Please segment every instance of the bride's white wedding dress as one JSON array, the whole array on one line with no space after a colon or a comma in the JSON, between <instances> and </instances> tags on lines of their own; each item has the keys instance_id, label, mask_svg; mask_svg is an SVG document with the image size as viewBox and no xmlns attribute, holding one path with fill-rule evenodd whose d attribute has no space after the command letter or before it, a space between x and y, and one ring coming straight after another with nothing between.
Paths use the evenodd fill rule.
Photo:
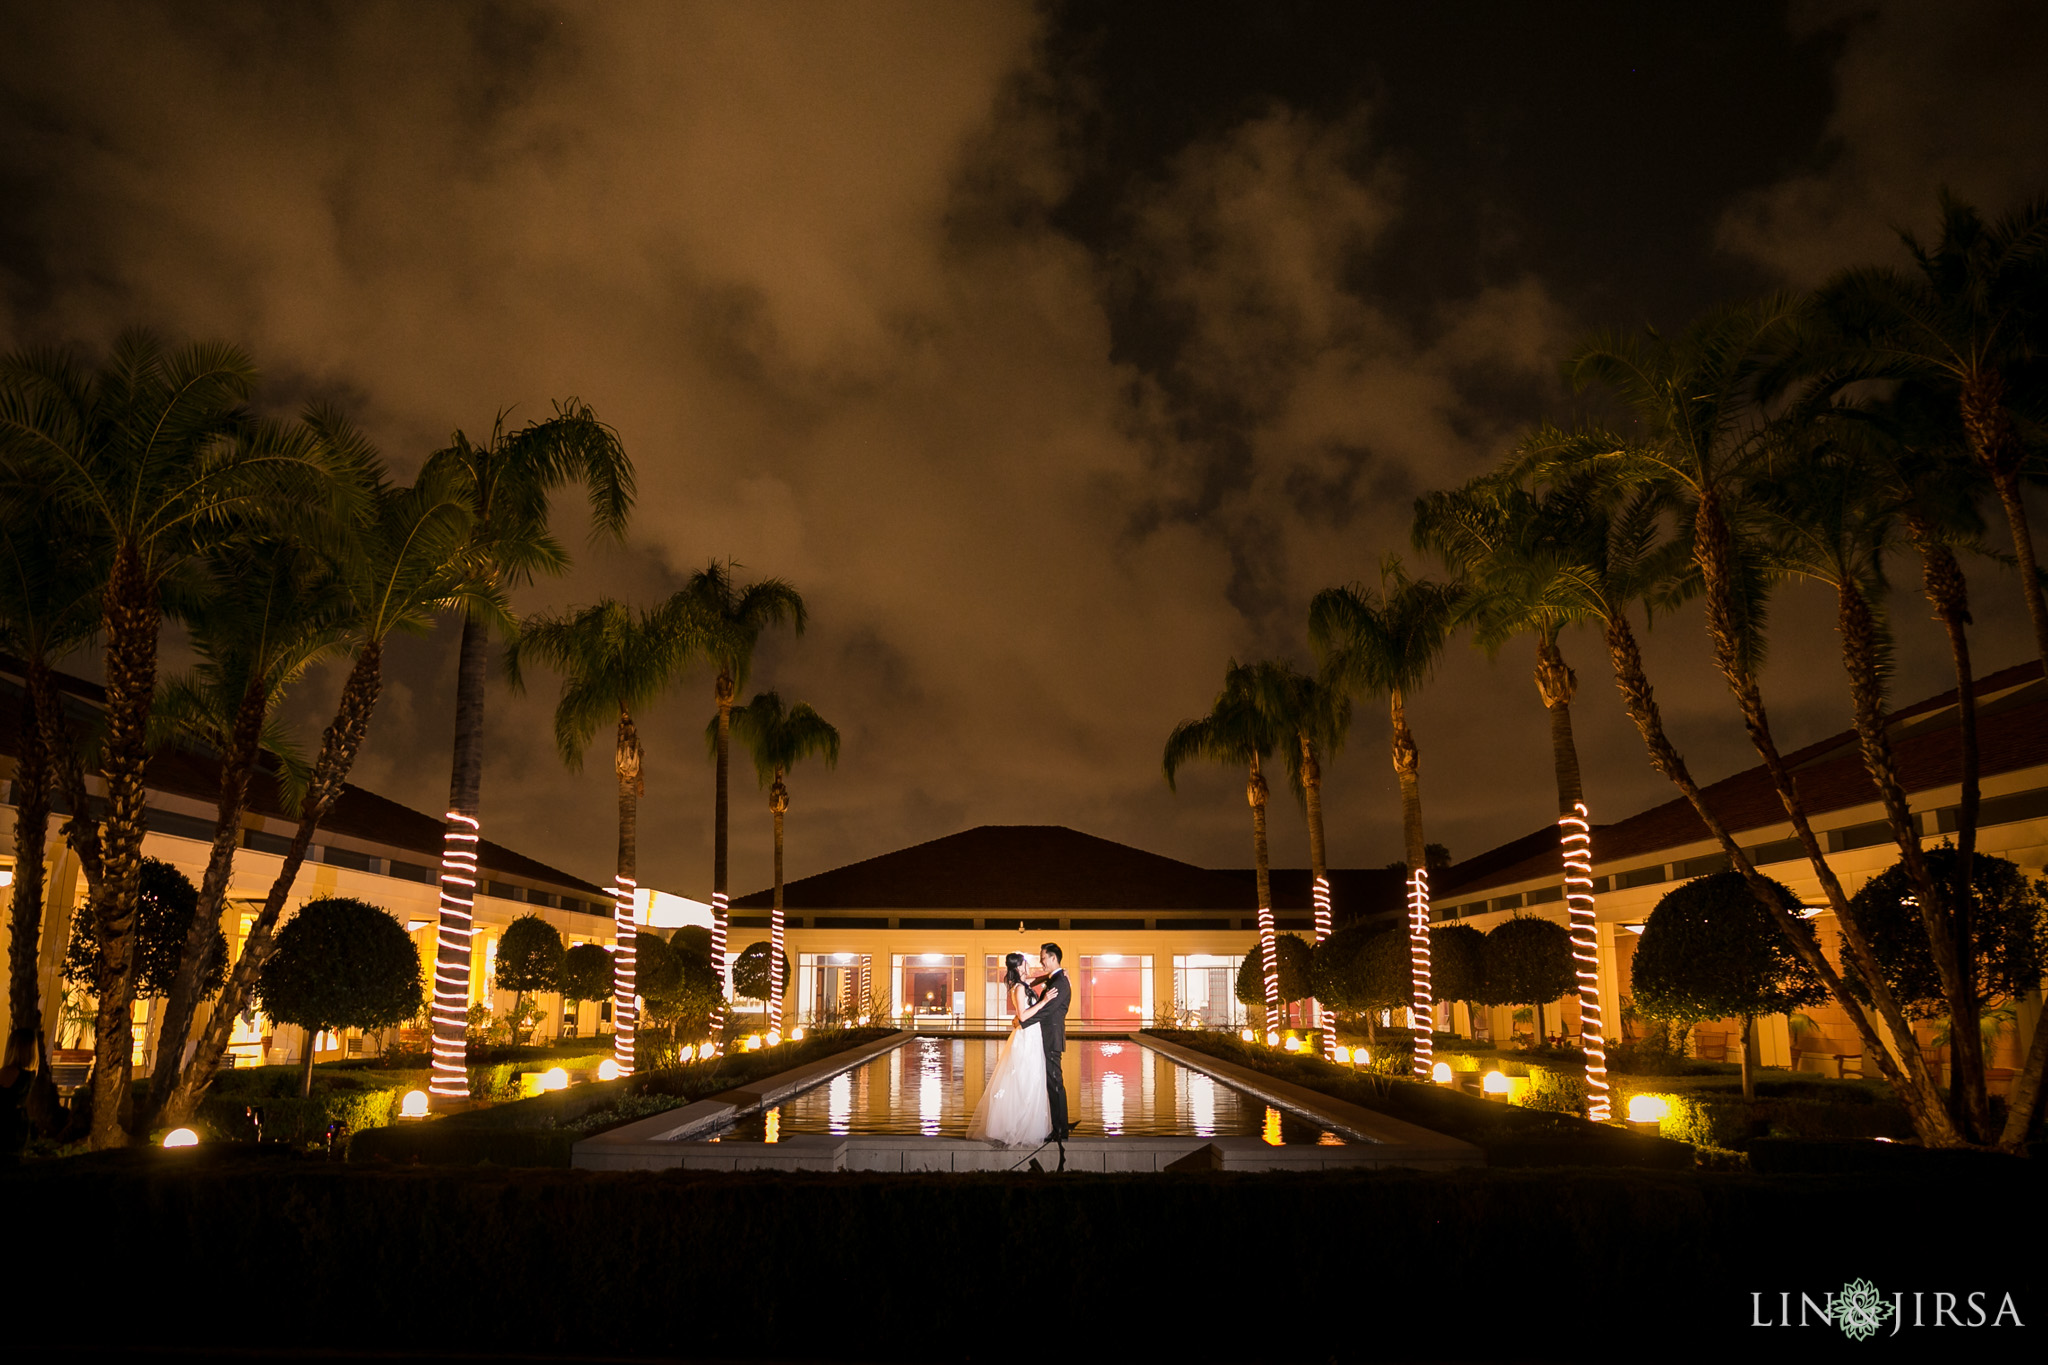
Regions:
<instances>
[{"instance_id":1,"label":"bride's white wedding dress","mask_svg":"<svg viewBox=\"0 0 2048 1365\"><path fill-rule=\"evenodd\" d=\"M1006 1145L1038 1144L1050 1136L1051 1124L1042 1033L1035 1019L1013 1029L1003 1044L968 1129L968 1138ZM1013 988L1013 1005L1020 988Z\"/></svg>"}]
</instances>

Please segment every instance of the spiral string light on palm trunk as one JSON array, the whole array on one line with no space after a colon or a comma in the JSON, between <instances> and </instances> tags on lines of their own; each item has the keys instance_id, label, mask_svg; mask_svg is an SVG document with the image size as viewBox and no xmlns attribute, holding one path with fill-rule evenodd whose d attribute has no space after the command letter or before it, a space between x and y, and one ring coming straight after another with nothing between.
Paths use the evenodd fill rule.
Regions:
<instances>
[{"instance_id":1,"label":"spiral string light on palm trunk","mask_svg":"<svg viewBox=\"0 0 2048 1365\"><path fill-rule=\"evenodd\" d=\"M1593 889L1590 826L1586 805L1576 803L1573 814L1559 817L1565 888L1580 1004L1580 1026L1585 1058L1589 1118L1603 1123L1612 1117L1604 1054L1604 1023L1599 980L1599 953Z\"/></svg>"},{"instance_id":2,"label":"spiral string light on palm trunk","mask_svg":"<svg viewBox=\"0 0 2048 1365\"><path fill-rule=\"evenodd\" d=\"M784 960L784 938L785 918L778 910L772 917L771 940L771 953L769 965L771 993L770 1006L770 1030L779 1033L783 1026L783 983L781 965Z\"/></svg>"},{"instance_id":3,"label":"spiral string light on palm trunk","mask_svg":"<svg viewBox=\"0 0 2048 1365\"><path fill-rule=\"evenodd\" d=\"M711 941L710 956L713 969L718 979L719 994L710 1019L710 1034L714 1042L722 1036L729 979L727 973L727 950L729 897L724 891L715 891L712 900L713 921L710 932Z\"/></svg>"},{"instance_id":4,"label":"spiral string light on palm trunk","mask_svg":"<svg viewBox=\"0 0 2048 1365\"><path fill-rule=\"evenodd\" d=\"M1261 904L1258 911L1258 923L1262 956L1264 1001L1266 1013L1266 1036L1269 1045L1277 1045L1284 1020L1280 1014L1275 926L1271 905Z\"/></svg>"},{"instance_id":5,"label":"spiral string light on palm trunk","mask_svg":"<svg viewBox=\"0 0 2048 1365\"><path fill-rule=\"evenodd\" d=\"M1411 978L1414 1043L1413 1074L1419 1079L1430 1080L1433 1075L1432 1004L1428 875L1425 868L1417 867L1411 874L1409 885L1409 908L1411 951Z\"/></svg>"},{"instance_id":6,"label":"spiral string light on palm trunk","mask_svg":"<svg viewBox=\"0 0 2048 1365\"><path fill-rule=\"evenodd\" d=\"M1318 875L1313 882L1315 944L1320 944L1330 936L1333 928L1331 906L1330 884L1326 876ZM1323 1018L1322 1006L1317 1002L1317 1023L1321 1026L1322 1054L1327 1059L1335 1060L1336 1039L1334 1024Z\"/></svg>"},{"instance_id":7,"label":"spiral string light on palm trunk","mask_svg":"<svg viewBox=\"0 0 2048 1365\"><path fill-rule=\"evenodd\" d=\"M448 811L439 879L440 889L434 995L432 1008L433 1054L429 1089L434 1096L459 1099L469 1098L467 1070L467 1032L474 902L478 872L479 821L473 817Z\"/></svg>"},{"instance_id":8,"label":"spiral string light on palm trunk","mask_svg":"<svg viewBox=\"0 0 2048 1365\"><path fill-rule=\"evenodd\" d=\"M635 916L637 880L618 875L613 886L616 945L613 960L614 1059L621 1075L632 1075L635 1068L637 1020L637 927Z\"/></svg>"}]
</instances>

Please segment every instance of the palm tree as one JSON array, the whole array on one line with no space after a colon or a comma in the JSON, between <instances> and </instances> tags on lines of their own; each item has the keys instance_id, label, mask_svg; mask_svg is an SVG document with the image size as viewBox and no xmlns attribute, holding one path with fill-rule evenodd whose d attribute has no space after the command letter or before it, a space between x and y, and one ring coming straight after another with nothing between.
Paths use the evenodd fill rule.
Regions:
<instances>
[{"instance_id":1,"label":"palm tree","mask_svg":"<svg viewBox=\"0 0 2048 1365\"><path fill-rule=\"evenodd\" d=\"M569 553L549 531L549 499L558 488L581 483L589 497L592 534L621 538L635 495L634 471L614 431L573 398L557 405L554 417L508 433L501 412L487 441L478 445L456 430L448 447L429 457L428 469L450 468L464 479L471 495L472 536L465 552L485 593L500 593L532 581L536 573L560 574L569 568ZM442 896L433 1007L435 1058L430 1090L437 1096L457 1100L468 1096L465 1056L473 904L459 890L474 879L476 849L479 845L482 736L490 620L471 612L463 623L458 666L454 749L441 871Z\"/></svg>"},{"instance_id":2,"label":"palm tree","mask_svg":"<svg viewBox=\"0 0 2048 1365\"><path fill-rule=\"evenodd\" d=\"M52 665L90 640L99 619L97 585L104 580L77 542L64 533L50 498L40 490L22 489L0 498L0 646L20 659L24 685L18 753L12 782L15 811L10 944L10 1032L42 1029L38 981L38 942L44 907L44 868L48 827L60 765L77 770L76 788L85 785L75 745L61 739L56 754L45 736L43 710L57 708L60 722L62 704L52 680ZM90 821L89 808L73 806L74 820Z\"/></svg>"},{"instance_id":3,"label":"palm tree","mask_svg":"<svg viewBox=\"0 0 2048 1365\"><path fill-rule=\"evenodd\" d=\"M1605 1010L1600 994L1600 949L1590 869L1591 826L1570 715L1578 680L1557 643L1562 629L1593 616L1577 572L1588 546L1580 544L1592 531L1574 498L1538 496L1508 475L1495 473L1451 491L1430 493L1417 500L1413 536L1417 547L1436 552L1474 590L1466 611L1475 628L1475 642L1492 655L1511 637L1528 632L1536 639L1535 684L1549 717L1560 836L1560 855L1577 972L1590 1116L1600 1122L1609 1117L1603 1037Z\"/></svg>"},{"instance_id":4,"label":"palm tree","mask_svg":"<svg viewBox=\"0 0 2048 1365\"><path fill-rule=\"evenodd\" d=\"M779 577L740 587L731 578L735 563L712 561L705 570L693 574L681 592L693 605L705 643L704 650L714 668L714 698L716 709L713 907L711 959L722 993L729 981L726 956L729 922L728 785L731 715L739 689L745 687L754 649L761 635L771 625L788 624L799 637L807 625L806 605L795 587ZM713 1040L719 1036L724 1014L722 998L711 1022Z\"/></svg>"},{"instance_id":5,"label":"palm tree","mask_svg":"<svg viewBox=\"0 0 2048 1365\"><path fill-rule=\"evenodd\" d=\"M1190 761L1201 759L1248 768L1247 799L1252 812L1260 942L1264 971L1263 993L1268 1042L1276 1042L1282 1019L1271 890L1267 822L1268 787L1261 764L1295 733L1285 718L1276 713L1273 702L1285 694L1286 665L1269 662L1241 665L1233 659L1227 666L1224 685L1207 716L1181 722L1171 733L1164 749L1163 770L1170 789L1177 791L1177 772Z\"/></svg>"},{"instance_id":6,"label":"palm tree","mask_svg":"<svg viewBox=\"0 0 2048 1365\"><path fill-rule=\"evenodd\" d=\"M1837 622L1851 694L1853 722L1866 768L1878 790L1926 934L1953 1020L1978 1019L1974 964L1954 944L1956 899L1934 883L1896 761L1884 713L1885 685L1890 669L1891 641L1884 606L1888 589L1883 562L1898 540L1900 500L1858 425L1795 413L1774 424L1767 434L1788 458L1775 462L1785 471L1753 489L1753 496L1771 523L1770 553L1779 569L1833 587L1837 598ZM1978 1029L1953 1029L1955 1070L1949 1090L1949 1112L1970 1141L1988 1137L1989 1113Z\"/></svg>"},{"instance_id":7,"label":"palm tree","mask_svg":"<svg viewBox=\"0 0 2048 1365\"><path fill-rule=\"evenodd\" d=\"M1770 579L1742 493L1769 453L1753 403L1759 376L1799 331L1801 303L1783 296L1709 311L1678 337L1603 335L1583 345L1567 363L1566 372L1580 390L1597 385L1614 393L1634 416L1638 435L1628 442L1602 433L1582 433L1554 453L1574 469L1566 478L1590 477L1663 490L1690 515L1691 551L1705 599L1707 629L1716 661L1822 887L1858 976L1869 982L1878 970L1873 950L1809 820L1770 727L1758 680ZM1918 1049L1908 1047L1901 1069L1804 929L1797 907L1783 904L1779 893L1728 839L1729 855L1801 958L1819 974L1858 1025L1866 1049L1897 1088L1922 1138L1932 1145L1952 1145L1958 1138ZM1872 1000L1895 1038L1911 1038L1911 1030L1893 993L1880 983L1871 987Z\"/></svg>"},{"instance_id":8,"label":"palm tree","mask_svg":"<svg viewBox=\"0 0 2048 1365\"><path fill-rule=\"evenodd\" d=\"M799 702L786 709L777 691L758 692L749 703L730 711L731 730L752 754L760 782L768 788L774 835L774 880L769 978L771 982L770 1029L780 1033L783 1021L783 974L779 966L784 960L784 820L789 801L785 778L789 769L806 757L821 755L828 769L836 767L840 746L840 733L806 703ZM715 718L705 736L715 755L718 725Z\"/></svg>"},{"instance_id":9,"label":"palm tree","mask_svg":"<svg viewBox=\"0 0 2048 1365\"><path fill-rule=\"evenodd\" d=\"M621 1073L630 1074L635 1067L635 999L636 937L633 897L637 888L638 802L644 791L644 753L633 718L667 691L703 643L693 601L681 591L655 608L637 613L610 598L562 615L527 617L506 653L507 678L520 690L528 658L545 662L563 675L554 723L558 751L571 772L580 770L585 749L604 723L616 721L614 767L618 782L619 831L614 899L617 940L614 956L614 1051Z\"/></svg>"},{"instance_id":10,"label":"palm tree","mask_svg":"<svg viewBox=\"0 0 2048 1365\"><path fill-rule=\"evenodd\" d=\"M1533 634L1536 648L1535 685L1549 718L1558 811L1567 815L1585 798L1571 718L1577 680L1558 643L1562 629L1588 619L1590 614L1573 570L1579 557L1573 538L1585 534L1585 526L1574 518L1575 507L1556 505L1500 473L1479 478L1455 490L1431 492L1417 499L1413 532L1416 547L1435 553L1471 591L1464 611L1476 643L1492 655L1514 635Z\"/></svg>"},{"instance_id":11,"label":"palm tree","mask_svg":"<svg viewBox=\"0 0 2048 1365\"><path fill-rule=\"evenodd\" d=\"M1290 784L1303 803L1309 835L1314 917L1314 944L1320 944L1334 929L1321 794L1323 757L1341 748L1351 720L1351 700L1347 692L1329 679L1313 677L1279 664L1260 679L1274 691L1265 706L1291 730L1294 743L1286 747ZM1334 1057L1337 1033L1332 1025L1321 1029L1323 1054Z\"/></svg>"},{"instance_id":12,"label":"palm tree","mask_svg":"<svg viewBox=\"0 0 2048 1365\"><path fill-rule=\"evenodd\" d=\"M165 684L152 715L152 723L215 757L221 770L214 835L198 890L198 903L164 1009L146 1106L136 1126L146 1130L176 1083L183 1049L198 1002L199 982L218 927L252 783L266 752L283 760L276 767L289 805L300 795L306 768L275 713L286 692L314 664L338 650L344 642L348 613L334 563L300 540L258 533L220 547L205 561L205 578L182 615L200 660L193 672Z\"/></svg>"},{"instance_id":13,"label":"palm tree","mask_svg":"<svg viewBox=\"0 0 2048 1365\"><path fill-rule=\"evenodd\" d=\"M2038 406L2034 368L2041 351L2040 312L2048 281L2048 196L2034 197L1993 223L1945 190L1940 194L1941 229L1932 247L1905 231L1900 234L1918 274L1878 266L1845 270L1820 290L1819 301L1852 349L1840 358L1853 373L1922 380L1943 390L1957 407L1968 448L1989 478L2007 518L2038 653L2048 669L2048 612L2021 490L2027 454L2018 419L2022 406Z\"/></svg>"},{"instance_id":14,"label":"palm tree","mask_svg":"<svg viewBox=\"0 0 2048 1365\"><path fill-rule=\"evenodd\" d=\"M510 628L510 613L501 594L476 576L470 552L474 500L464 469L444 465L426 467L411 488L374 486L367 510L345 523L349 536L337 549L335 586L348 611L347 647L353 660L298 803L299 819L276 874L197 1044L164 1106L164 1122L189 1123L219 1068L231 1037L236 1016L247 1008L274 944L278 923L316 830L342 793L381 694L382 649L393 633L426 634L439 611L458 608L501 629ZM337 415L319 413L309 420L318 436L360 468L374 468L375 452ZM454 883L443 881L443 899L474 883L472 855L470 876ZM460 1069L465 1054L458 1049L452 1060Z\"/></svg>"},{"instance_id":15,"label":"palm tree","mask_svg":"<svg viewBox=\"0 0 2048 1365\"><path fill-rule=\"evenodd\" d=\"M193 343L171 348L145 332L125 333L105 362L93 370L63 350L25 350L0 361L0 452L10 483L46 488L73 535L93 546L109 565L101 604L106 704L100 767L106 802L95 856L85 865L101 942L90 1143L97 1149L126 1144L119 1115L131 1068L131 1012L136 970L134 937L147 802L148 721L156 686L157 648L165 586L191 559L230 534L237 520L302 504L310 487L331 477L323 447L295 439L293 429L252 419L245 407L256 386L253 363L231 346Z\"/></svg>"},{"instance_id":16,"label":"palm tree","mask_svg":"<svg viewBox=\"0 0 2048 1365\"><path fill-rule=\"evenodd\" d=\"M1357 585L1321 590L1311 602L1308 633L1328 675L1350 690L1389 698L1392 760L1401 787L1405 855L1410 877L1410 924L1416 1075L1429 1076L1434 1053L1431 1041L1433 997L1429 979L1427 856L1419 782L1420 754L1406 716L1406 699L1428 681L1469 596L1466 585L1410 579L1396 555L1383 560L1379 589Z\"/></svg>"}]
</instances>

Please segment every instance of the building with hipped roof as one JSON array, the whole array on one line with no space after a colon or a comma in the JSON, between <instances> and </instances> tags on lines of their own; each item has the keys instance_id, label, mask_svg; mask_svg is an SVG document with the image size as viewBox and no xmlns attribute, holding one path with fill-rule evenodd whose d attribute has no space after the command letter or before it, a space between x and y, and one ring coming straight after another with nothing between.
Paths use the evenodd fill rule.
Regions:
<instances>
[{"instance_id":1,"label":"building with hipped roof","mask_svg":"<svg viewBox=\"0 0 2048 1365\"><path fill-rule=\"evenodd\" d=\"M345 894L381 906L406 925L425 963L432 963L438 915L438 870L443 822L351 783L322 823L292 889L285 914L314 897ZM497 941L509 922L536 913L553 925L568 943L613 943L612 904L608 889L486 839L480 846L470 993L471 1003L496 1004L492 975ZM176 867L197 883L204 871L214 831L220 769L210 757L179 746L164 746L151 758L146 777L149 801L144 853ZM221 923L233 960L280 867L298 818L285 810L274 758L268 755L252 785ZM68 810L60 800L50 824L36 979L46 1035L56 1047L86 1022L68 1014L61 968L85 885L77 860L57 833ZM0 873L11 884L15 792L13 782L24 696L19 662L0 655ZM304 1039L297 1028L273 1028L257 1013L238 1025L231 1048L239 1064L297 1059ZM544 997L540 1036L597 1031L610 1006L585 1002L568 1011L558 997ZM105 694L93 684L61 674L57 680L80 732L96 729ZM153 1055L154 1001L136 1003L137 1065L145 1068ZM358 1035L319 1038L316 1054L341 1056L366 1046ZM98 776L88 773L88 786L97 792Z\"/></svg>"},{"instance_id":2,"label":"building with hipped roof","mask_svg":"<svg viewBox=\"0 0 2048 1365\"><path fill-rule=\"evenodd\" d=\"M1601 995L1609 1037L1620 1037L1617 1010L1628 995L1635 936L1661 897L1691 878L1727 869L1727 858L1683 796L1592 829L1594 887L1601 961ZM1978 678L1976 688L1981 778L1978 852L2008 859L2035 877L2048 861L2048 690L2036 661ZM1896 862L1899 853L1853 731L1843 731L1785 755L1807 816L1824 844L1827 861L1850 895ZM1547 826L1447 869L1432 887L1434 921L1466 923L1484 931L1514 915L1531 914L1567 923L1556 826ZM1924 848L1937 846L1956 831L1962 763L1957 692L1953 689L1891 712L1887 725ZM1705 800L1762 871L1792 889L1809 908L1826 906L1819 882L1767 773L1761 764L1704 787ZM1759 1045L1763 1064L1840 1073L1860 1069L1861 1044L1850 1020L1832 1003L1808 1011L1795 1038L1791 1020L1782 1015L1760 1020ZM2011 1072L2040 1012L2039 990L2021 1001L1988 1060L1996 1072ZM1710 1056L1739 1046L1736 1020L1700 1028L1701 1047ZM1495 1009L1470 1022L1481 1032L1504 1038L1515 1029L1509 1010ZM1813 917L1825 950L1839 961L1838 928L1824 907ZM1559 1002L1567 1033L1578 1033L1576 997ZM1931 1047L1931 1028L1919 1040Z\"/></svg>"}]
</instances>

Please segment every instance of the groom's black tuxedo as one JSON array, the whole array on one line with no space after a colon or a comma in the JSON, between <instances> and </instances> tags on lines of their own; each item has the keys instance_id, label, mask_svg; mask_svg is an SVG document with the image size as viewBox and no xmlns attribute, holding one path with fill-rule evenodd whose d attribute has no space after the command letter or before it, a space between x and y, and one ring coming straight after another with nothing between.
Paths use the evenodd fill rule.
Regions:
<instances>
[{"instance_id":1,"label":"groom's black tuxedo","mask_svg":"<svg viewBox=\"0 0 2048 1365\"><path fill-rule=\"evenodd\" d=\"M1053 1137L1063 1139L1068 1129L1068 1111L1063 1079L1062 1060L1065 1042L1065 1022L1072 995L1072 983L1062 967L1042 982L1046 992L1043 1005L1033 1019L1039 1024L1045 1058L1047 1089Z\"/></svg>"}]
</instances>

